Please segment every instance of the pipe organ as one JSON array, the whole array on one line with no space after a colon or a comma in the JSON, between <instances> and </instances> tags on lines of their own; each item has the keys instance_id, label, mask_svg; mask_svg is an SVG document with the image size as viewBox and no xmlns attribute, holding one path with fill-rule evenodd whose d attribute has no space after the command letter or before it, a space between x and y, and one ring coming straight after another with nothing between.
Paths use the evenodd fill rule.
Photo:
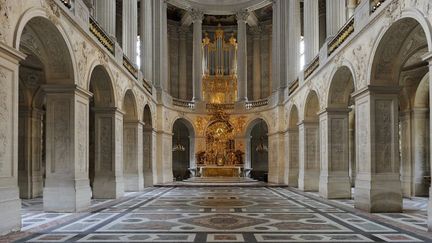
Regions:
<instances>
[{"instance_id":1,"label":"pipe organ","mask_svg":"<svg viewBox=\"0 0 432 243\"><path fill-rule=\"evenodd\" d=\"M202 42L203 52L203 97L205 102L219 104L227 104L234 103L237 98L237 42L233 32L229 38L226 37L223 29L219 25L214 34L213 41L206 32Z\"/></svg>"}]
</instances>

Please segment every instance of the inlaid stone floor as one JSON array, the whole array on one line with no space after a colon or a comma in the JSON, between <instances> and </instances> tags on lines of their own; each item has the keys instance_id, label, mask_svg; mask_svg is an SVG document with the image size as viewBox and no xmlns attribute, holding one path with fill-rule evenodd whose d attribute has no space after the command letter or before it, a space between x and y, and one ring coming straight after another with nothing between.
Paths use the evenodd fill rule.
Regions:
<instances>
[{"instance_id":1,"label":"inlaid stone floor","mask_svg":"<svg viewBox=\"0 0 432 243\"><path fill-rule=\"evenodd\" d=\"M23 237L16 242L432 242L431 236L423 228L427 219L419 216L413 220L401 219L401 214L386 214L384 220L377 219L376 215L361 213L347 206L338 206L333 202L320 199L307 193L302 193L290 188L248 187L163 187L148 189L144 192L131 194L119 201L111 200L94 200L91 212L75 214L42 213L41 200L23 201ZM417 231L410 229L417 225ZM407 214L403 217L408 217L412 214Z\"/></svg>"}]
</instances>

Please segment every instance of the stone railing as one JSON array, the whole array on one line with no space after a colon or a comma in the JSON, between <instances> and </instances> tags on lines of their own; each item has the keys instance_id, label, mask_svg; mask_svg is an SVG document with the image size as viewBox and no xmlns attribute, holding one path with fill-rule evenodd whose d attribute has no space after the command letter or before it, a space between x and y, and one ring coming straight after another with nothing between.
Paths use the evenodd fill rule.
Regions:
<instances>
[{"instance_id":1,"label":"stone railing","mask_svg":"<svg viewBox=\"0 0 432 243\"><path fill-rule=\"evenodd\" d=\"M73 8L72 7L72 0L59 0L69 9Z\"/></svg>"},{"instance_id":2,"label":"stone railing","mask_svg":"<svg viewBox=\"0 0 432 243\"><path fill-rule=\"evenodd\" d=\"M288 90L288 94L290 95L296 91L299 86L299 80L298 78L295 80L289 85Z\"/></svg>"},{"instance_id":3,"label":"stone railing","mask_svg":"<svg viewBox=\"0 0 432 243\"><path fill-rule=\"evenodd\" d=\"M342 45L354 31L354 16L348 20L348 21L339 31L333 39L332 38L328 44L328 56L329 56L341 45Z\"/></svg>"},{"instance_id":4,"label":"stone railing","mask_svg":"<svg viewBox=\"0 0 432 243\"><path fill-rule=\"evenodd\" d=\"M211 110L233 110L234 108L234 104L232 103L221 104L211 103L207 103L206 105L206 109Z\"/></svg>"},{"instance_id":5,"label":"stone railing","mask_svg":"<svg viewBox=\"0 0 432 243\"><path fill-rule=\"evenodd\" d=\"M263 99L252 101L247 101L246 104L246 109L250 109L255 108L266 106L268 105L268 99L266 98L264 99Z\"/></svg>"},{"instance_id":6,"label":"stone railing","mask_svg":"<svg viewBox=\"0 0 432 243\"><path fill-rule=\"evenodd\" d=\"M304 74L304 79L307 79L319 66L319 55L317 55L308 65L305 69Z\"/></svg>"},{"instance_id":7,"label":"stone railing","mask_svg":"<svg viewBox=\"0 0 432 243\"><path fill-rule=\"evenodd\" d=\"M376 11L386 0L370 0L370 12L372 13Z\"/></svg>"},{"instance_id":8,"label":"stone railing","mask_svg":"<svg viewBox=\"0 0 432 243\"><path fill-rule=\"evenodd\" d=\"M105 48L114 55L114 42L106 33L103 29L97 22L94 18L90 16L90 28L89 26L90 31Z\"/></svg>"},{"instance_id":9,"label":"stone railing","mask_svg":"<svg viewBox=\"0 0 432 243\"><path fill-rule=\"evenodd\" d=\"M190 109L194 109L195 105L196 104L192 101L185 100L174 98L173 99L173 105L175 106L182 107Z\"/></svg>"},{"instance_id":10,"label":"stone railing","mask_svg":"<svg viewBox=\"0 0 432 243\"><path fill-rule=\"evenodd\" d=\"M152 86L149 82L144 79L142 80L143 84L143 86L151 95L152 93Z\"/></svg>"},{"instance_id":11,"label":"stone railing","mask_svg":"<svg viewBox=\"0 0 432 243\"><path fill-rule=\"evenodd\" d=\"M128 56L123 55L123 65L135 78L136 80L138 77L138 70L127 57Z\"/></svg>"}]
</instances>

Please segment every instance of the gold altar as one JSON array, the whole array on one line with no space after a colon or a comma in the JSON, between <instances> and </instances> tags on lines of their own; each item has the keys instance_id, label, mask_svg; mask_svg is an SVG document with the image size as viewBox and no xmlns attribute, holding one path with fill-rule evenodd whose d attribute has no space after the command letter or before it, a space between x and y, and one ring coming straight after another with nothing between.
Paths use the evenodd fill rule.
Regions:
<instances>
[{"instance_id":1,"label":"gold altar","mask_svg":"<svg viewBox=\"0 0 432 243\"><path fill-rule=\"evenodd\" d=\"M240 177L241 173L241 167L229 166L220 166L222 167L216 166L207 166L205 167L200 167L200 173L202 177Z\"/></svg>"}]
</instances>

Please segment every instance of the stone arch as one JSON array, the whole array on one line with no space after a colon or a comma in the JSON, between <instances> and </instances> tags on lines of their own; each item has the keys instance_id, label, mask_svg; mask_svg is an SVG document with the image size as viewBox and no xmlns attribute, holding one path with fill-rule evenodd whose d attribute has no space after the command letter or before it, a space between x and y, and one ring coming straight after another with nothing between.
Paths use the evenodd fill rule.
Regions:
<instances>
[{"instance_id":1,"label":"stone arch","mask_svg":"<svg viewBox=\"0 0 432 243\"><path fill-rule=\"evenodd\" d=\"M45 66L46 78L47 83L66 84L75 83L75 79L78 77L73 49L67 34L61 24L55 24L48 18L44 9L38 8L33 8L26 11L21 17L14 33L14 48L23 52L28 55L31 54L35 54L35 56L39 56L40 60Z\"/></svg>"},{"instance_id":2,"label":"stone arch","mask_svg":"<svg viewBox=\"0 0 432 243\"><path fill-rule=\"evenodd\" d=\"M138 119L138 115L137 104L135 95L131 89L128 89L125 93L123 99L123 105L122 110L124 113L124 120L132 120L137 121Z\"/></svg>"},{"instance_id":3,"label":"stone arch","mask_svg":"<svg viewBox=\"0 0 432 243\"><path fill-rule=\"evenodd\" d=\"M172 125L172 131L173 135L172 140L173 151L172 162L173 177L177 180L183 180L189 178L190 173L188 168L193 168L195 165L195 143L194 145L195 132L194 128L191 122L187 119L183 117L175 119ZM184 146L184 151L179 150L175 151L174 150L175 145L180 145Z\"/></svg>"},{"instance_id":4,"label":"stone arch","mask_svg":"<svg viewBox=\"0 0 432 243\"><path fill-rule=\"evenodd\" d=\"M269 156L268 154L269 142L268 138L269 126L265 119L261 118L256 118L249 122L246 131L247 140L246 149L246 167L251 168L251 177L258 180L263 181L268 181L269 165ZM257 151L257 146L265 146L266 150Z\"/></svg>"},{"instance_id":5,"label":"stone arch","mask_svg":"<svg viewBox=\"0 0 432 243\"><path fill-rule=\"evenodd\" d=\"M114 88L111 76L108 70L105 66L101 65L97 65L92 68L89 76L88 89L90 91L93 93L93 97L94 103L96 107L115 107L116 104Z\"/></svg>"},{"instance_id":6,"label":"stone arch","mask_svg":"<svg viewBox=\"0 0 432 243\"><path fill-rule=\"evenodd\" d=\"M351 101L351 93L353 93L355 88L354 80L354 76L351 70L346 66L342 66L337 68L331 79L328 95L327 102L327 108L347 108Z\"/></svg>"},{"instance_id":7,"label":"stone arch","mask_svg":"<svg viewBox=\"0 0 432 243\"><path fill-rule=\"evenodd\" d=\"M371 57L370 64L368 69L369 79L369 84L381 86L398 86L400 81L401 68L412 63L422 63L421 56L432 49L430 37L431 34L429 26L420 18L415 15L412 11L408 11L399 19L381 32L380 36L377 38Z\"/></svg>"},{"instance_id":8,"label":"stone arch","mask_svg":"<svg viewBox=\"0 0 432 243\"><path fill-rule=\"evenodd\" d=\"M429 73L425 75L420 82L416 91L414 101L414 108L429 108L429 95L430 97L429 90Z\"/></svg>"},{"instance_id":9,"label":"stone arch","mask_svg":"<svg viewBox=\"0 0 432 243\"><path fill-rule=\"evenodd\" d=\"M155 179L153 178L156 173L152 173L155 167L154 163L155 161L155 140L156 135L154 131L153 124L153 119L152 112L150 106L146 104L143 111L143 121L144 125L143 130L143 167L144 183L144 187L153 186Z\"/></svg>"},{"instance_id":10,"label":"stone arch","mask_svg":"<svg viewBox=\"0 0 432 243\"><path fill-rule=\"evenodd\" d=\"M317 114L320 110L319 98L317 92L313 90L311 90L308 94L304 103L304 114L303 112L304 117L303 120L308 121L314 121L318 122L318 114Z\"/></svg>"}]
</instances>

